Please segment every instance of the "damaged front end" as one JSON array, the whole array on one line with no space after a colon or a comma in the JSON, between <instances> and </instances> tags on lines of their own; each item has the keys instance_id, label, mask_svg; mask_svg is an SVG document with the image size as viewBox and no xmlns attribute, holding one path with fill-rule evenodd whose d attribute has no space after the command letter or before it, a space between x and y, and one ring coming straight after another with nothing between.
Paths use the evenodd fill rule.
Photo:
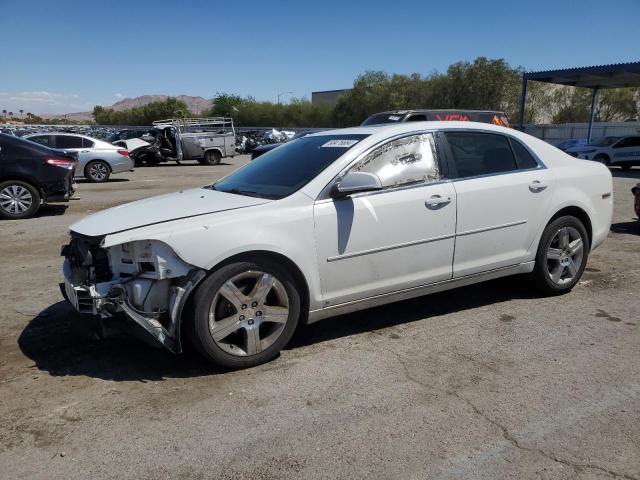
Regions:
<instances>
[{"instance_id":1,"label":"damaged front end","mask_svg":"<svg viewBox=\"0 0 640 480\"><path fill-rule=\"evenodd\" d=\"M80 313L99 316L103 322L123 316L137 323L156 341L174 353L181 353L180 328L180 318L187 299L194 288L205 276L205 271L186 263L165 243L155 240L134 241L104 248L104 237L89 237L72 232L71 242L62 249L62 254L65 258L63 269L65 282L60 285L64 296Z\"/></svg>"}]
</instances>

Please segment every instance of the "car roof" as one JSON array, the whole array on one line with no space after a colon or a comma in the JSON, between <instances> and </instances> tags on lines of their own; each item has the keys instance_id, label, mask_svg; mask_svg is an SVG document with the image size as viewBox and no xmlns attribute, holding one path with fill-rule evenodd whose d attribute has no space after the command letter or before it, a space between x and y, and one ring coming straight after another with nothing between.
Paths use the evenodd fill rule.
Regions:
<instances>
[{"instance_id":1,"label":"car roof","mask_svg":"<svg viewBox=\"0 0 640 480\"><path fill-rule=\"evenodd\" d=\"M45 135L45 136L52 135L56 135L54 136L61 135L70 136L83 138L95 143L99 143L105 145L112 146L112 144L103 140L86 135L82 134L63 132L40 132L38 133L32 133L24 136L21 138L32 138L30 137Z\"/></svg>"},{"instance_id":2,"label":"car roof","mask_svg":"<svg viewBox=\"0 0 640 480\"><path fill-rule=\"evenodd\" d=\"M309 134L311 136L336 135L365 135L385 137L388 136L422 130L433 130L456 129L475 130L492 131L497 133L522 134L514 129L481 122L459 121L422 121L420 122L408 122L389 124L381 124L353 127L317 132Z\"/></svg>"},{"instance_id":3,"label":"car roof","mask_svg":"<svg viewBox=\"0 0 640 480\"><path fill-rule=\"evenodd\" d=\"M464 109L455 108L443 109L421 109L401 109L379 112L372 115L387 114L402 114L426 112L466 112L483 113L504 114L504 111L494 110L486 110Z\"/></svg>"}]
</instances>

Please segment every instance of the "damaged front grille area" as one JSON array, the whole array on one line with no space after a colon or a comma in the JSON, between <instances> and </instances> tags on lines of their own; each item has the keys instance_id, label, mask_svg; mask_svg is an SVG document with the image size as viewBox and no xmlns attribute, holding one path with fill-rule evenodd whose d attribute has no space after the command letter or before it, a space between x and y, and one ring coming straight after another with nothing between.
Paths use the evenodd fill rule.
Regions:
<instances>
[{"instance_id":1,"label":"damaged front grille area","mask_svg":"<svg viewBox=\"0 0 640 480\"><path fill-rule=\"evenodd\" d=\"M100 282L109 281L113 275L109 263L109 259L106 251L100 246L104 236L99 236L95 237L87 236L72 232L70 243L62 248L61 255L65 257L69 262L74 272L75 279L78 283L93 282Z\"/></svg>"},{"instance_id":2,"label":"damaged front grille area","mask_svg":"<svg viewBox=\"0 0 640 480\"><path fill-rule=\"evenodd\" d=\"M61 251L66 260L63 266L65 282L60 285L64 296L79 312L98 316L101 322L112 322L125 317L139 325L157 342L176 354L181 351L179 324L183 307L191 291L205 276L204 271L186 263L165 243L153 240L135 241L104 247L105 236L85 236L71 231L71 241Z\"/></svg>"}]
</instances>

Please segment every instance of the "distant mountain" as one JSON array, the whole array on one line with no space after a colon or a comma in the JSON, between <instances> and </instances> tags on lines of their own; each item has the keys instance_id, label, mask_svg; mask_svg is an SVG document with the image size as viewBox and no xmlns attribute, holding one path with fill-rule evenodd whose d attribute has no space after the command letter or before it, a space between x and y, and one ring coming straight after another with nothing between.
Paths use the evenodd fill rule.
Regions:
<instances>
[{"instance_id":1,"label":"distant mountain","mask_svg":"<svg viewBox=\"0 0 640 480\"><path fill-rule=\"evenodd\" d=\"M105 108L110 108L117 111L121 111L143 106L153 102L164 101L170 96L166 95L144 95L132 98L126 98L115 103L111 106ZM173 97L186 103L188 110L193 113L198 114L212 107L212 101L199 96L178 95Z\"/></svg>"},{"instance_id":2,"label":"distant mountain","mask_svg":"<svg viewBox=\"0 0 640 480\"><path fill-rule=\"evenodd\" d=\"M127 110L136 107L140 107L156 101L165 101L170 95L144 95L132 98L126 98L119 101L110 106L104 106L117 111ZM189 111L197 115L212 107L212 101L199 96L177 95L172 97L185 102ZM92 112L76 112L74 113L60 114L50 115L52 114L41 115L45 118L57 119L64 118L68 120L85 121L89 121L93 120Z\"/></svg>"}]
</instances>

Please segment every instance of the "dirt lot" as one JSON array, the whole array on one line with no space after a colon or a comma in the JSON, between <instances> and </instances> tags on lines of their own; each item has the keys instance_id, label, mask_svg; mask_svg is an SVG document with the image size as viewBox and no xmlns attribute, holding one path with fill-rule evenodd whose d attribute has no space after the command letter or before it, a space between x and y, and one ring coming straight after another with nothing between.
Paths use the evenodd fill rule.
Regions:
<instances>
[{"instance_id":1,"label":"dirt lot","mask_svg":"<svg viewBox=\"0 0 640 480\"><path fill-rule=\"evenodd\" d=\"M50 206L36 220L0 222L0 451L0 478L226 478L230 479L313 478L493 479L520 478L640 479L640 236L629 190L640 177L640 170L615 174L616 211L610 239L590 257L584 278L571 294L555 298L536 298L519 279L505 279L319 322L306 330L279 358L261 367L231 373L214 370L192 354L176 357L129 338L93 340L88 324L61 301L58 285L61 265L60 246L67 241L67 227L86 214L132 200L205 183L247 161L238 156L227 165L148 168L117 176L106 185L79 184L78 197L66 210Z\"/></svg>"}]
</instances>

